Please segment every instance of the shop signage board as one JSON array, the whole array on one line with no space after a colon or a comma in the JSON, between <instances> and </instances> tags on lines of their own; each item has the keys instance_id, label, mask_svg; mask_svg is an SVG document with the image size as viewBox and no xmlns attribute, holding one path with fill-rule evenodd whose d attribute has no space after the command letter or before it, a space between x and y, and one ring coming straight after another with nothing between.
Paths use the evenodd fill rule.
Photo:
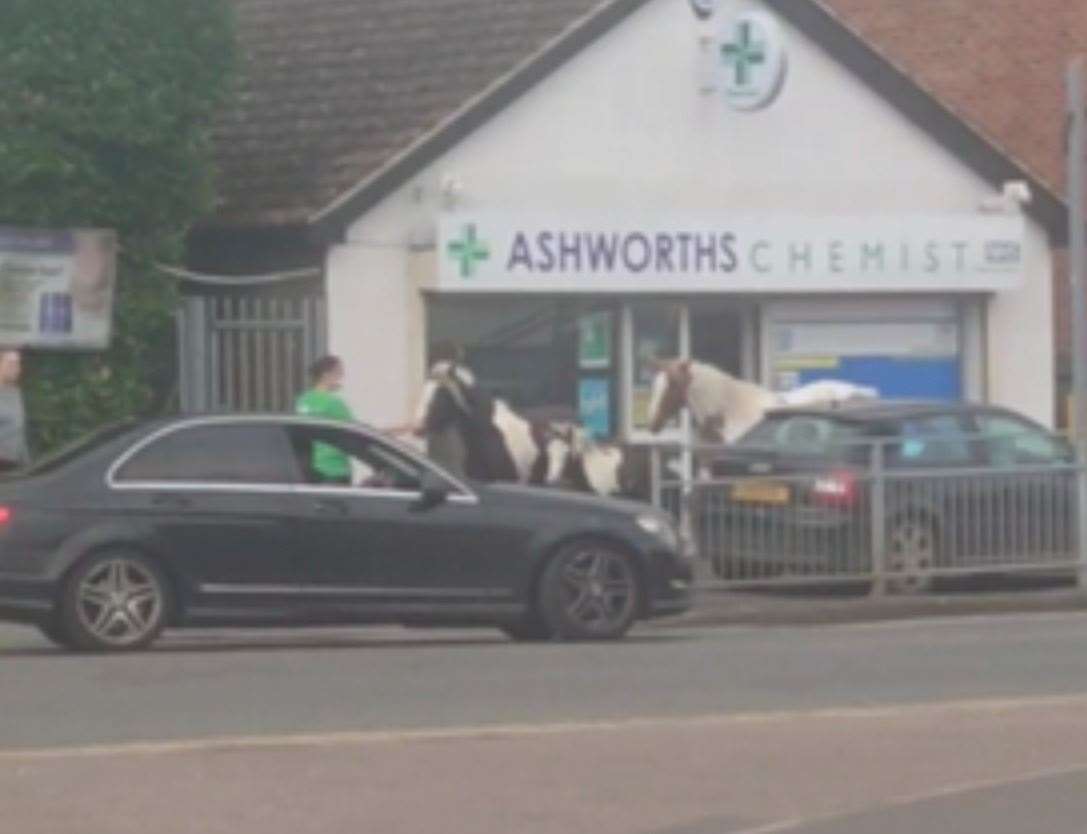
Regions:
<instances>
[{"instance_id":1,"label":"shop signage board","mask_svg":"<svg viewBox=\"0 0 1087 834\"><path fill-rule=\"evenodd\" d=\"M40 348L103 349L109 344L116 275L116 235L109 230L41 230L0 227L0 344Z\"/></svg>"},{"instance_id":2,"label":"shop signage board","mask_svg":"<svg viewBox=\"0 0 1087 834\"><path fill-rule=\"evenodd\" d=\"M595 214L562 213L533 215L502 212L444 214L439 223L438 289L461 292L667 293L672 292L981 292L1013 289L1022 282L1025 253L1022 215L949 214L945 215L723 215L719 218L670 216L654 213L625 215L619 212Z\"/></svg>"}]
</instances>

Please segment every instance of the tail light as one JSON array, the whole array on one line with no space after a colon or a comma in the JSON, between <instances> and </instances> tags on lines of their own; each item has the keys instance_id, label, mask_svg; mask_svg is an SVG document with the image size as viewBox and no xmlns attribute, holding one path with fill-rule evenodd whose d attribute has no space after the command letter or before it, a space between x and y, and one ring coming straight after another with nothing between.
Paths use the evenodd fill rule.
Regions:
<instances>
[{"instance_id":1,"label":"tail light","mask_svg":"<svg viewBox=\"0 0 1087 834\"><path fill-rule=\"evenodd\" d=\"M0 528L6 526L12 520L12 513L11 508L0 504Z\"/></svg>"},{"instance_id":2,"label":"tail light","mask_svg":"<svg viewBox=\"0 0 1087 834\"><path fill-rule=\"evenodd\" d=\"M815 502L824 506L841 507L851 507L856 504L858 495L858 485L856 475L848 471L837 471L816 480L812 489L812 496Z\"/></svg>"}]
</instances>

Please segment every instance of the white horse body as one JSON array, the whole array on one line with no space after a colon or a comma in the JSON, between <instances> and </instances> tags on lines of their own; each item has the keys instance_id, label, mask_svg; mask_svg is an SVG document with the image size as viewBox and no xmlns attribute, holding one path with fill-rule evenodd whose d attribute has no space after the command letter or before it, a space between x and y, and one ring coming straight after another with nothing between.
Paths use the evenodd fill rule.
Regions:
<instances>
[{"instance_id":1,"label":"white horse body","mask_svg":"<svg viewBox=\"0 0 1087 834\"><path fill-rule=\"evenodd\" d=\"M876 389L838 380L822 380L785 392L774 392L755 383L737 378L707 363L692 360L684 366L689 377L686 393L686 403L695 422L702 427L720 426L723 443L732 444L758 423L768 410L776 407L826 405L857 399L875 399L880 395ZM671 383L667 370L661 370L654 379L649 411L654 416L662 407Z\"/></svg>"},{"instance_id":2,"label":"white horse body","mask_svg":"<svg viewBox=\"0 0 1087 834\"><path fill-rule=\"evenodd\" d=\"M504 400L494 399L494 423L505 438L507 449L513 460L520 483L527 483L539 453L533 434L531 424L512 410Z\"/></svg>"},{"instance_id":3,"label":"white horse body","mask_svg":"<svg viewBox=\"0 0 1087 834\"><path fill-rule=\"evenodd\" d=\"M594 492L604 496L621 494L623 489L620 479L620 474L624 461L624 451L616 446L603 446L593 443L582 458L587 479Z\"/></svg>"},{"instance_id":4,"label":"white horse body","mask_svg":"<svg viewBox=\"0 0 1087 834\"><path fill-rule=\"evenodd\" d=\"M620 473L625 458L621 448L596 443L582 427L572 424L557 426L559 433L552 436L546 446L548 469L544 482L549 486L558 486L562 481L568 461L573 456L579 460L587 482L594 493L605 496L621 494L622 488Z\"/></svg>"},{"instance_id":5,"label":"white horse body","mask_svg":"<svg viewBox=\"0 0 1087 834\"><path fill-rule=\"evenodd\" d=\"M712 366L702 363L692 363L692 379L688 394L688 404L697 421L704 424L721 418L724 443L731 444L760 421L767 410L778 404L778 398L774 393L752 382L735 378Z\"/></svg>"}]
</instances>

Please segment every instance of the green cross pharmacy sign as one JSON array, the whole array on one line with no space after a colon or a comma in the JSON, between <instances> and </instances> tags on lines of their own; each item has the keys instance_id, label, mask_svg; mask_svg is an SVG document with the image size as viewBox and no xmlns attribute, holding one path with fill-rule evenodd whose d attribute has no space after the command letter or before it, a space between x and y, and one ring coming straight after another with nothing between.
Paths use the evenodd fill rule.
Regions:
<instances>
[{"instance_id":1,"label":"green cross pharmacy sign","mask_svg":"<svg viewBox=\"0 0 1087 834\"><path fill-rule=\"evenodd\" d=\"M461 277L467 279L472 277L478 264L489 259L490 255L490 250L487 244L477 238L476 225L471 223L464 226L460 237L449 242L447 249L448 256L457 262L459 271Z\"/></svg>"},{"instance_id":2,"label":"green cross pharmacy sign","mask_svg":"<svg viewBox=\"0 0 1087 834\"><path fill-rule=\"evenodd\" d=\"M723 86L727 102L734 108L740 110L758 110L769 106L781 91L786 75L787 63L782 30L775 17L762 12L750 11L739 15L726 23L721 38L720 53L721 69L724 73Z\"/></svg>"}]
</instances>

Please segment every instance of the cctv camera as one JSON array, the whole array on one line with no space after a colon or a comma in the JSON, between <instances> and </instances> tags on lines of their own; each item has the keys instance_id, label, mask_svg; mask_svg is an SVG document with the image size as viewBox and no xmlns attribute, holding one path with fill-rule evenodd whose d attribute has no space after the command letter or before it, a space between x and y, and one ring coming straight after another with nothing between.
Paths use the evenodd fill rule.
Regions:
<instances>
[{"instance_id":1,"label":"cctv camera","mask_svg":"<svg viewBox=\"0 0 1087 834\"><path fill-rule=\"evenodd\" d=\"M1027 182L1020 180L1004 182L1002 193L1004 199L1010 203L1021 205L1025 205L1030 203L1032 199L1032 195L1030 187Z\"/></svg>"},{"instance_id":2,"label":"cctv camera","mask_svg":"<svg viewBox=\"0 0 1087 834\"><path fill-rule=\"evenodd\" d=\"M454 199L461 193L462 185L459 179L455 175L447 174L442 177L440 185L440 189L443 196L448 199Z\"/></svg>"}]
</instances>

